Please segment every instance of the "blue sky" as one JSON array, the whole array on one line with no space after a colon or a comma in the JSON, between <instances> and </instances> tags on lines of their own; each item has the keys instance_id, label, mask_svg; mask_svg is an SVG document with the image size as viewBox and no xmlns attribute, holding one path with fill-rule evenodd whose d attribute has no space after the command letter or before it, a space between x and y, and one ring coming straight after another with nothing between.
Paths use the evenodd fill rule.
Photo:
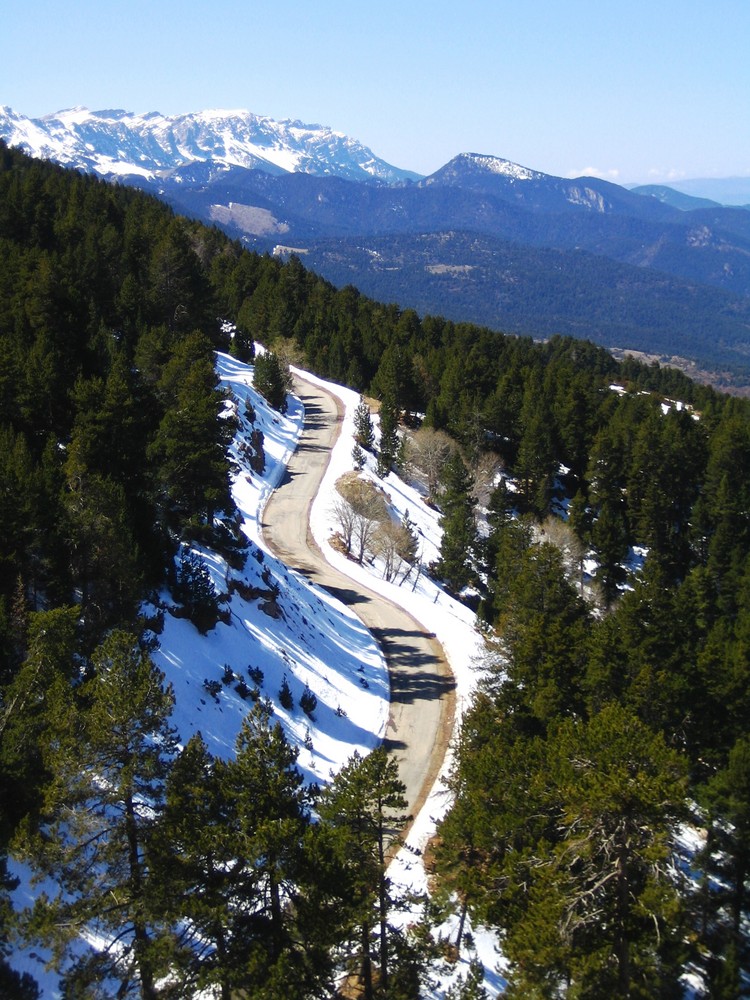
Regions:
<instances>
[{"instance_id":1,"label":"blue sky","mask_svg":"<svg viewBox=\"0 0 750 1000\"><path fill-rule=\"evenodd\" d=\"M429 174L461 151L491 153L561 177L593 172L621 183L678 180L687 177L750 176L750 0L630 0L614 4L608 0L409 0L360 3L355 0L180 0L130 0L116 3L3 0L0 102L31 118L76 105L174 114L211 108L245 108L259 114L325 124L361 140L391 164Z\"/></svg>"}]
</instances>

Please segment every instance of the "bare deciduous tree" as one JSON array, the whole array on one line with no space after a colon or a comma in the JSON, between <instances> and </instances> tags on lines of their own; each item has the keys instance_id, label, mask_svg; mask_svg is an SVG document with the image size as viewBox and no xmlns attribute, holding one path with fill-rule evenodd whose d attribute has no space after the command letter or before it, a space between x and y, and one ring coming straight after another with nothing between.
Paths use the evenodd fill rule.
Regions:
<instances>
[{"instance_id":1,"label":"bare deciduous tree","mask_svg":"<svg viewBox=\"0 0 750 1000\"><path fill-rule=\"evenodd\" d=\"M569 580L583 592L583 563L586 552L585 547L568 523L554 516L548 516L541 526L540 531L542 538L555 546L561 553L566 574Z\"/></svg>"},{"instance_id":2,"label":"bare deciduous tree","mask_svg":"<svg viewBox=\"0 0 750 1000\"><path fill-rule=\"evenodd\" d=\"M406 523L394 522L389 518L378 525L375 540L376 553L384 560L383 576L389 582L395 579L399 573L403 572L401 583L407 578L416 561L417 553L417 539Z\"/></svg>"},{"instance_id":3,"label":"bare deciduous tree","mask_svg":"<svg viewBox=\"0 0 750 1000\"><path fill-rule=\"evenodd\" d=\"M335 522L339 530L339 533L347 555L351 554L352 541L356 516L354 509L349 502L342 497L337 497L333 503L332 510Z\"/></svg>"},{"instance_id":4,"label":"bare deciduous tree","mask_svg":"<svg viewBox=\"0 0 750 1000\"><path fill-rule=\"evenodd\" d=\"M336 488L344 504L350 508L351 515L344 510L337 511L338 501L334 508L339 526L348 525L351 517L351 529L347 553L355 549L354 554L360 564L363 560L365 553L372 545L378 526L388 520L388 515L385 501L372 482L358 477L355 473L347 473L337 481Z\"/></svg>"},{"instance_id":5,"label":"bare deciduous tree","mask_svg":"<svg viewBox=\"0 0 750 1000\"><path fill-rule=\"evenodd\" d=\"M435 496L439 490L442 474L446 463L457 446L455 442L443 431L428 427L422 427L410 438L408 450L408 461L411 467L425 478L427 488L431 496Z\"/></svg>"}]
</instances>

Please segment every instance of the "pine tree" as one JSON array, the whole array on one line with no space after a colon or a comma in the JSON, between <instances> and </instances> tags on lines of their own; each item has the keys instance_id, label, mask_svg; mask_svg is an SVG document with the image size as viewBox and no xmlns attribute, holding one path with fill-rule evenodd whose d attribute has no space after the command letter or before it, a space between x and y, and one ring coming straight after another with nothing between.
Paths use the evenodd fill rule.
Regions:
<instances>
[{"instance_id":1,"label":"pine tree","mask_svg":"<svg viewBox=\"0 0 750 1000\"><path fill-rule=\"evenodd\" d=\"M270 706L259 701L249 713L238 736L236 757L227 761L211 757L200 735L193 738L174 764L167 783L165 807L153 853L162 919L168 920L179 940L171 964L182 995L191 996L199 990L217 988L222 1000L241 994L302 999L319 995L330 986L332 933L337 924L334 918L320 925L320 914L332 905L318 887L327 880L331 860L317 855L317 841L310 823L309 806L312 796L296 766L297 752L289 745L279 725L273 725Z\"/></svg>"},{"instance_id":2,"label":"pine tree","mask_svg":"<svg viewBox=\"0 0 750 1000\"><path fill-rule=\"evenodd\" d=\"M438 875L446 890L456 892L475 920L500 929L507 958L510 997L555 996L565 991L589 998L663 995L676 983L684 957L681 948L683 929L677 890L667 871L672 825L682 814L687 778L683 760L659 737L618 705L610 705L588 721L575 717L552 726L545 737L523 733L524 721L514 713L501 713L490 699L480 698L464 723L453 781L457 802L439 828Z\"/></svg>"},{"instance_id":3,"label":"pine tree","mask_svg":"<svg viewBox=\"0 0 750 1000\"><path fill-rule=\"evenodd\" d=\"M369 406L361 395L359 401L354 413L354 430L355 442L361 448L367 451L372 451L374 445L375 437Z\"/></svg>"},{"instance_id":4,"label":"pine tree","mask_svg":"<svg viewBox=\"0 0 750 1000\"><path fill-rule=\"evenodd\" d=\"M47 611L30 613L26 643L26 656L12 680L0 693L0 770L4 787L3 804L4 820L10 830L24 814L33 809L41 787L50 777L43 748L54 733L58 712L65 718L71 703L71 684L76 671L76 658L79 652L78 620L80 610L76 607L59 607Z\"/></svg>"},{"instance_id":5,"label":"pine tree","mask_svg":"<svg viewBox=\"0 0 750 1000\"><path fill-rule=\"evenodd\" d=\"M405 820L403 813L406 803L403 795L405 788L398 776L397 765L382 746L363 758L356 752L321 795L319 811L322 820L333 828L337 855L343 867L347 890L347 908L353 925L359 928L359 955L362 981L366 1000L374 1000L371 951L371 932L378 925L379 987L387 996L389 976L389 940L388 915L392 902L389 881L386 874L388 847L396 842L398 830Z\"/></svg>"},{"instance_id":6,"label":"pine tree","mask_svg":"<svg viewBox=\"0 0 750 1000\"><path fill-rule=\"evenodd\" d=\"M440 523L443 532L439 559L436 565L436 572L454 592L458 592L474 579L474 560L477 554L477 537L474 515L473 480L459 453L455 452L448 461L445 467L441 500L442 515Z\"/></svg>"},{"instance_id":7,"label":"pine tree","mask_svg":"<svg viewBox=\"0 0 750 1000\"><path fill-rule=\"evenodd\" d=\"M278 355L270 350L256 356L254 365L253 382L254 386L275 409L285 414L287 407L287 379Z\"/></svg>"},{"instance_id":8,"label":"pine tree","mask_svg":"<svg viewBox=\"0 0 750 1000\"><path fill-rule=\"evenodd\" d=\"M174 596L184 607L189 618L199 631L204 634L215 626L218 620L219 610L218 598L209 572L205 562L198 552L190 550L181 556L173 591Z\"/></svg>"},{"instance_id":9,"label":"pine tree","mask_svg":"<svg viewBox=\"0 0 750 1000\"><path fill-rule=\"evenodd\" d=\"M522 431L516 463L516 468L521 484L521 498L526 509L543 518L549 511L556 468L551 416L546 400L546 395L538 379L531 378L525 391L521 417Z\"/></svg>"},{"instance_id":10,"label":"pine tree","mask_svg":"<svg viewBox=\"0 0 750 1000\"><path fill-rule=\"evenodd\" d=\"M438 827L435 850L438 904L457 897L459 908L459 924L454 947L461 949L465 919L469 914L474 922L505 929L511 927L525 906L528 880L521 864L526 850L541 840L555 841L555 809L548 793L546 750L542 739L524 732L523 719L501 712L491 697L481 691L464 717L450 779L455 802Z\"/></svg>"},{"instance_id":11,"label":"pine tree","mask_svg":"<svg viewBox=\"0 0 750 1000\"><path fill-rule=\"evenodd\" d=\"M549 747L548 767L560 810L558 818L559 842L553 848L540 842L524 862L530 879L527 908L507 937L507 952L513 963L510 996L527 996L536 989L566 985L582 997L608 997L657 996L679 976L681 960L681 924L677 891L666 871L670 825L682 814L686 777L683 761L660 738L618 706L610 705L587 723L573 719L562 724Z\"/></svg>"},{"instance_id":12,"label":"pine tree","mask_svg":"<svg viewBox=\"0 0 750 1000\"><path fill-rule=\"evenodd\" d=\"M712 778L706 789L706 798L711 812L711 824L705 849L702 853L702 861L713 887L709 901L710 918L704 921L706 944L718 961L710 962L709 975L712 982L711 996L725 998L741 996L741 970L747 966L749 948L743 929L749 907L748 881L750 877L750 739L744 736L738 739L730 751L726 767Z\"/></svg>"},{"instance_id":13,"label":"pine tree","mask_svg":"<svg viewBox=\"0 0 750 1000\"><path fill-rule=\"evenodd\" d=\"M143 577L139 562L139 552L129 514L127 498L123 487L118 483L77 465L75 456L71 456L66 464L67 487L62 497L63 515L62 522L66 529L69 570L73 582L81 594L82 616L87 631L95 641L109 627L128 625L134 620L137 605L142 596Z\"/></svg>"},{"instance_id":14,"label":"pine tree","mask_svg":"<svg viewBox=\"0 0 750 1000\"><path fill-rule=\"evenodd\" d=\"M591 530L591 541L596 553L598 565L596 576L602 587L605 603L609 606L617 595L619 585L626 579L622 563L627 554L630 540L624 486L623 456L612 430L605 430L598 435L592 448L588 477L590 484L589 497L594 514L593 524Z\"/></svg>"},{"instance_id":15,"label":"pine tree","mask_svg":"<svg viewBox=\"0 0 750 1000\"><path fill-rule=\"evenodd\" d=\"M121 996L136 990L144 1000L157 1000L157 980L166 971L162 963L172 941L168 929L155 916L151 905L152 875L147 859L148 846L163 799L164 779L175 748L175 735L168 722L173 703L172 689L164 687L164 678L127 632L113 632L92 655L93 674L81 687L80 709L73 711L63 700L54 710L44 747L45 762L53 778L46 790L43 810L38 826L27 825L18 848L39 874L56 884L55 894L39 896L24 926L28 938L50 948L67 989L82 996L93 985L109 979L120 983ZM88 932L105 944L83 949L80 935Z\"/></svg>"},{"instance_id":16,"label":"pine tree","mask_svg":"<svg viewBox=\"0 0 750 1000\"><path fill-rule=\"evenodd\" d=\"M160 490L165 519L178 527L203 523L211 527L216 510L232 511L226 450L232 436L232 427L218 416L224 396L217 390L217 377L209 359L200 359L181 372L174 405L167 409L150 449L150 455L157 463L156 475ZM164 388L175 376L168 367L161 383Z\"/></svg>"},{"instance_id":17,"label":"pine tree","mask_svg":"<svg viewBox=\"0 0 750 1000\"><path fill-rule=\"evenodd\" d=\"M150 286L150 300L149 305L156 322L164 323L170 330L204 328L205 311L207 303L207 286L200 262L191 245L184 220L175 218L167 226L161 237L152 248L149 268Z\"/></svg>"},{"instance_id":18,"label":"pine tree","mask_svg":"<svg viewBox=\"0 0 750 1000\"><path fill-rule=\"evenodd\" d=\"M511 572L497 627L507 648L509 684L504 687L504 704L512 704L517 710L520 706L545 727L561 716L580 711L586 665L587 637L590 626L586 607L565 575L559 551L547 542L521 552L518 564Z\"/></svg>"},{"instance_id":19,"label":"pine tree","mask_svg":"<svg viewBox=\"0 0 750 1000\"><path fill-rule=\"evenodd\" d=\"M382 399L390 399L394 408L397 412L404 410L411 411L417 408L419 394L417 389L413 363L409 351L393 342L383 351L377 373L374 380L374 386ZM416 314L411 313L413 320L418 324Z\"/></svg>"},{"instance_id":20,"label":"pine tree","mask_svg":"<svg viewBox=\"0 0 750 1000\"><path fill-rule=\"evenodd\" d=\"M470 961L469 970L465 978L460 976L455 984L451 986L446 995L446 1000L489 1000L489 995L483 984L484 978L484 968L479 959Z\"/></svg>"},{"instance_id":21,"label":"pine tree","mask_svg":"<svg viewBox=\"0 0 750 1000\"><path fill-rule=\"evenodd\" d=\"M308 870L304 854L311 796L296 765L297 751L287 741L279 724L272 724L269 707L259 701L247 716L237 739L235 759L227 762L223 771L222 794L231 807L226 821L228 862L232 870L232 899L230 907L232 982L235 988L253 994L266 988L293 997L305 997L312 984L325 979L328 965L316 947L307 952L294 916L296 900L302 901L316 873Z\"/></svg>"},{"instance_id":22,"label":"pine tree","mask_svg":"<svg viewBox=\"0 0 750 1000\"><path fill-rule=\"evenodd\" d=\"M164 921L176 929L176 938L172 959L173 974L187 995L191 989L208 988L212 983L219 986L222 1000L230 1000L232 979L229 956L231 939L230 914L232 894L232 870L228 862L225 845L228 808L222 786L223 762L212 757L198 733L188 743L174 762L167 779L164 807L150 855L155 877L154 906Z\"/></svg>"},{"instance_id":23,"label":"pine tree","mask_svg":"<svg viewBox=\"0 0 750 1000\"><path fill-rule=\"evenodd\" d=\"M353 467L357 472L361 471L365 464L366 458L365 454L358 442L355 440L351 455Z\"/></svg>"},{"instance_id":24,"label":"pine tree","mask_svg":"<svg viewBox=\"0 0 750 1000\"><path fill-rule=\"evenodd\" d=\"M380 425L380 431L378 461L378 475L385 478L395 463L398 451L398 424L399 412L394 397L387 393L382 400L379 413Z\"/></svg>"},{"instance_id":25,"label":"pine tree","mask_svg":"<svg viewBox=\"0 0 750 1000\"><path fill-rule=\"evenodd\" d=\"M233 333L230 346L230 353L244 363L252 363L255 357L255 343L247 327L242 309L237 318L237 325Z\"/></svg>"}]
</instances>

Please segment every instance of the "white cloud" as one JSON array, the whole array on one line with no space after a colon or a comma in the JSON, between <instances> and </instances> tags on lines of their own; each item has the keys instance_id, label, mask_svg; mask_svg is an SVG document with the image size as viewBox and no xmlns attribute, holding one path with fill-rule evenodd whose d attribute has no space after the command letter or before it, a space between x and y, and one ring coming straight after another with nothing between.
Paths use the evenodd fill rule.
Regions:
<instances>
[{"instance_id":1,"label":"white cloud","mask_svg":"<svg viewBox=\"0 0 750 1000\"><path fill-rule=\"evenodd\" d=\"M602 169L598 167L589 165L581 169L577 169L568 173L569 178L585 176L600 178L617 183L620 177L620 170L617 168Z\"/></svg>"},{"instance_id":2,"label":"white cloud","mask_svg":"<svg viewBox=\"0 0 750 1000\"><path fill-rule=\"evenodd\" d=\"M682 180L687 176L685 171L672 168L665 170L661 168L651 168L648 172L649 179L653 181L672 182Z\"/></svg>"}]
</instances>

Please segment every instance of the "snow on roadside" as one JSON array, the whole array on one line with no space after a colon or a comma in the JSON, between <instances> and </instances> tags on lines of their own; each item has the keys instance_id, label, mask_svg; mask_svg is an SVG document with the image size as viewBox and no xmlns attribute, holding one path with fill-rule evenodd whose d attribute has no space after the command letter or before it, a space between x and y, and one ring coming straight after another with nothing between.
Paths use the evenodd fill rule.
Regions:
<instances>
[{"instance_id":1,"label":"snow on roadside","mask_svg":"<svg viewBox=\"0 0 750 1000\"><path fill-rule=\"evenodd\" d=\"M185 618L176 617L167 610L154 659L174 686L176 703L173 721L184 744L199 729L211 752L225 757L233 753L235 737L252 702L236 690L244 682L251 690L257 685L249 671L264 673L258 686L261 696L270 700L290 742L299 748L298 764L307 781L326 782L355 752L365 753L382 739L388 715L388 674L380 649L354 613L302 575L292 571L270 553L260 534L261 513L269 496L280 481L301 432L305 413L299 399L289 396L287 414L277 413L252 387L253 367L219 352L216 363L222 386L232 392L227 408L240 423L231 448L231 459L237 464L231 489L250 548L242 569L232 569L223 557L196 544L190 547L203 558L218 593L228 597L221 607L229 612L229 623L220 622L204 636ZM254 473L242 451L253 430L263 432L264 472ZM318 700L312 719L303 712L298 701L307 686ZM279 692L285 675L295 702L289 711L280 704ZM251 594L275 589L279 589L276 602ZM221 683L221 689L213 696L204 685L205 680ZM168 608L175 604L167 591L159 595ZM254 421L247 420L246 403L253 407ZM234 676L227 684L224 680L226 666Z\"/></svg>"},{"instance_id":2,"label":"snow on roadside","mask_svg":"<svg viewBox=\"0 0 750 1000\"><path fill-rule=\"evenodd\" d=\"M221 622L203 636L186 618L174 616L175 602L166 589L160 595L164 623L152 658L174 688L175 708L171 719L183 744L199 730L212 754L225 757L233 755L235 739L252 702L236 689L243 680L251 690L256 685L247 668L264 673L257 685L261 696L269 699L290 743L299 749L298 765L307 782L326 783L356 750L363 754L381 742L388 716L389 687L386 667L379 647L357 617L342 604L273 557L264 546L260 534L261 513L268 497L280 480L301 431L304 415L301 402L290 396L287 415L276 413L252 387L253 368L221 353L215 362L223 386L232 390L233 400L225 407L241 421L230 454L239 467L233 477L232 491L250 547L242 569L232 569L223 557L196 544L191 548L203 558L217 592L229 597L220 607L229 612L229 625ZM60 1000L58 974L43 967L48 956L43 948L16 948L9 960L18 972L28 972L39 982L41 1000ZM42 890L54 895L57 886L46 882L33 887L29 867L10 861L9 872L21 881L12 895L17 908L28 907ZM266 466L262 475L252 472L239 450L254 428L263 431ZM281 617L271 617L262 607L264 600L229 592L229 583L240 584L246 595L278 586ZM298 700L307 685L319 700L311 719L302 711ZM292 690L295 707L286 711L279 702L279 690L285 674ZM257 415L252 425L245 416L245 401L249 401ZM204 687L205 680L220 684L214 695ZM153 616L157 609L151 605L144 611Z\"/></svg>"},{"instance_id":3,"label":"snow on roadside","mask_svg":"<svg viewBox=\"0 0 750 1000\"><path fill-rule=\"evenodd\" d=\"M299 748L298 764L307 781L326 782L357 750L364 754L382 740L388 716L388 677L382 654L370 634L350 610L275 558L263 543L260 530L262 508L281 478L301 432L304 416L302 402L290 395L287 414L276 413L252 387L252 368L225 354L217 354L217 370L223 386L233 393L226 409L241 422L230 453L237 466L231 487L250 549L241 569L232 569L223 557L196 544L191 548L202 557L230 618L202 636L187 619L171 614L175 602L167 590L162 592L163 626L153 658L175 690L174 724L183 744L199 730L212 753L228 757L251 702L236 689L243 680L252 690L255 684L247 669L263 672L259 693L271 702L290 742ZM328 560L341 571L403 606L442 643L456 680L457 722L470 700L482 661L482 644L471 612L424 575L399 587L382 579L376 567L359 567L329 546L335 526L331 511L337 477L352 469L353 414L358 394L300 371L300 376L323 387L343 401L346 411L341 435L311 514L313 534ZM427 882L421 856L440 818L450 805L443 779L451 763L448 759L423 809L415 819L407 843L393 863L390 874L399 885L415 893L425 893ZM437 557L441 540L437 513L425 505L417 492L392 473L382 483L392 507L402 517L407 510L420 535L422 560L426 565ZM485 985L495 995L502 987L494 936L474 931L476 953L486 967ZM55 974L45 974L31 952L14 954L13 966L38 978L44 998L59 998ZM266 465L262 475L251 471L240 450L254 429L263 431ZM246 594L278 587L281 617L270 617L262 599L230 592L230 583ZM459 973L469 970L465 950L460 963L438 970L441 981L434 996L440 998ZM319 699L313 718L307 717L298 704L306 685ZM20 906L32 900L27 871L13 866L23 881L16 894ZM279 703L279 690L285 674L294 694L294 707L288 711ZM256 413L253 424L245 416L247 401ZM204 685L205 681L221 684L212 694ZM366 474L379 483L372 462ZM404 919L416 919L417 910Z\"/></svg>"},{"instance_id":4,"label":"snow on roadside","mask_svg":"<svg viewBox=\"0 0 750 1000\"><path fill-rule=\"evenodd\" d=\"M341 401L345 410L340 437L333 450L329 466L311 510L311 527L313 535L328 561L343 573L404 607L429 632L433 632L443 646L456 682L455 735L463 713L468 707L483 669L485 654L483 641L476 627L476 616L472 611L446 593L439 584L422 574L415 585L411 578L401 586L383 580L377 561L361 566L333 547L330 541L337 529L333 505L338 496L335 482L353 467L351 455L354 441L354 412L359 401L358 393L294 368L297 375L333 394ZM405 844L392 863L389 874L394 884L417 896L425 896L428 886L422 857L439 821L450 807L451 796L444 783L452 764L452 750L448 751L445 762L424 806L415 819ZM363 474L383 487L392 509L402 518L407 513L420 535L422 561L426 566L439 555L441 532L438 512L425 504L419 492L391 472L383 481L376 476L374 460L369 456ZM462 948L460 960L454 965L444 964L433 970L439 979L431 997L441 998L459 976L467 977L470 958L479 958L485 969L484 986L493 996L503 991L505 982L501 974L502 961L495 933L471 926L467 919L466 932L472 934L473 948ZM420 908L417 904L410 912L392 915L406 925L419 919ZM458 919L451 919L437 931L444 937L454 936Z\"/></svg>"}]
</instances>

